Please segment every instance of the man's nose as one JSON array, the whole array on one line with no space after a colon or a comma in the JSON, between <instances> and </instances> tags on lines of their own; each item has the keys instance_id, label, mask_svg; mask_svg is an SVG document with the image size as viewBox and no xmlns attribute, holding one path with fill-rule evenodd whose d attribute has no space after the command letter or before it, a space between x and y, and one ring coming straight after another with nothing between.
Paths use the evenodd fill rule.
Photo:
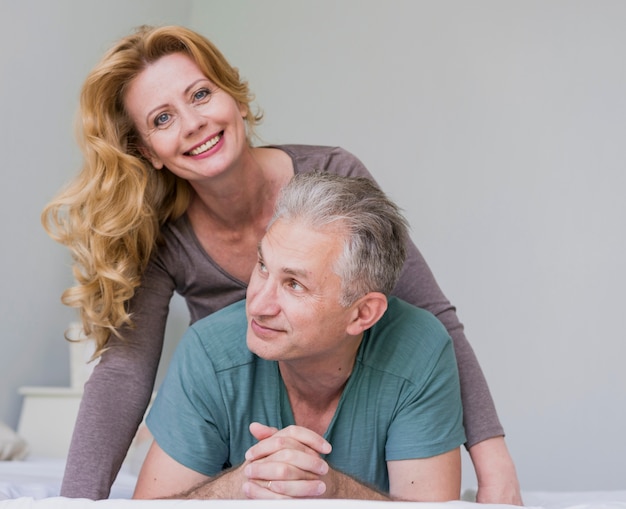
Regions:
<instances>
[{"instance_id":1,"label":"man's nose","mask_svg":"<svg viewBox=\"0 0 626 509\"><path fill-rule=\"evenodd\" d=\"M261 316L271 316L275 315L279 312L278 295L278 285L270 278L264 279L252 278L248 290L248 310L252 315Z\"/></svg>"}]
</instances>

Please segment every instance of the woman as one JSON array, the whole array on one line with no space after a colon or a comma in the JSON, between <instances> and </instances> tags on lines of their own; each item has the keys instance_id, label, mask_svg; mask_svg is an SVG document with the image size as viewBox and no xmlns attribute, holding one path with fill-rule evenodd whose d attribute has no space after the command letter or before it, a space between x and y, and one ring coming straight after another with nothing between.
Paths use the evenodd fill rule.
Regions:
<instances>
[{"instance_id":1,"label":"woman","mask_svg":"<svg viewBox=\"0 0 626 509\"><path fill-rule=\"evenodd\" d=\"M73 497L103 498L107 495L149 402L160 357L170 299L175 290L185 298L193 322L243 297L257 256L256 247L270 218L278 192L295 173L317 170L372 177L358 159L340 148L301 146L253 147L250 140L261 115L252 112L249 88L214 45L198 34L181 27L142 28L117 43L88 76L81 93L83 169L76 178L43 212L43 222L50 234L73 251L76 285L64 292L63 303L79 309L85 333L95 339L100 360L87 384L72 440L61 495ZM394 294L437 315L453 337L461 379L468 446L479 481L478 501L521 503L517 478L486 382L452 306L444 296L414 244Z\"/></svg>"}]
</instances>

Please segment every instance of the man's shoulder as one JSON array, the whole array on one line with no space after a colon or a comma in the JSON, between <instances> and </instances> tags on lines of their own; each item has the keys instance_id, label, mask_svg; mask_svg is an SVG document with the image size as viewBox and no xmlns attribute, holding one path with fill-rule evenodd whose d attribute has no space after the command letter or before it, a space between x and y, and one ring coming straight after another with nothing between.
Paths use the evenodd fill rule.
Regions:
<instances>
[{"instance_id":1,"label":"man's shoulder","mask_svg":"<svg viewBox=\"0 0 626 509\"><path fill-rule=\"evenodd\" d=\"M421 334L410 334L415 340L426 341L433 340L440 341L438 340L449 338L449 334L441 322L432 313L425 309L417 307L395 296L388 297L388 308L376 325L381 329L391 329L399 331L409 330L418 332Z\"/></svg>"},{"instance_id":2,"label":"man's shoulder","mask_svg":"<svg viewBox=\"0 0 626 509\"><path fill-rule=\"evenodd\" d=\"M195 342L207 355L217 370L226 369L244 363L250 362L253 356L248 350L246 342L247 322L245 308L245 300L241 300L227 306L197 321L191 325L184 340Z\"/></svg>"},{"instance_id":3,"label":"man's shoulder","mask_svg":"<svg viewBox=\"0 0 626 509\"><path fill-rule=\"evenodd\" d=\"M429 311L416 307L411 304L396 297L389 297L388 302L388 309L380 320L370 329L367 348L367 361L379 366L387 366L391 369L398 370L400 375L404 366L412 372L417 367L426 369L428 365L436 361L443 351L451 346L451 338L442 323Z\"/></svg>"}]
</instances>

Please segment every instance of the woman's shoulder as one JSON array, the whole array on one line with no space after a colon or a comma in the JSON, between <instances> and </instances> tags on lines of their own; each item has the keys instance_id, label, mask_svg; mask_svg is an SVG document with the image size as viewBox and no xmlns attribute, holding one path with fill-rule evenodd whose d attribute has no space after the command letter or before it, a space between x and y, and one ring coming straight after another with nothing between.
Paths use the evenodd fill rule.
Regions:
<instances>
[{"instance_id":1,"label":"woman's shoulder","mask_svg":"<svg viewBox=\"0 0 626 509\"><path fill-rule=\"evenodd\" d=\"M187 268L192 267L198 268L204 265L205 261L202 250L185 213L180 218L166 222L161 228L159 237L151 257L151 264L159 267L175 280L179 282L189 277Z\"/></svg>"},{"instance_id":2,"label":"woman's shoulder","mask_svg":"<svg viewBox=\"0 0 626 509\"><path fill-rule=\"evenodd\" d=\"M180 217L166 222L161 228L159 238L156 244L155 253L159 256L178 256L181 250L184 251L188 250L189 246L195 246L196 242L195 236L192 229L186 214L184 214Z\"/></svg>"},{"instance_id":3,"label":"woman's shoulder","mask_svg":"<svg viewBox=\"0 0 626 509\"><path fill-rule=\"evenodd\" d=\"M316 145L302 144L281 144L279 145L269 145L273 148L276 148L284 151L293 157L323 157L336 151L344 151L343 148L336 146Z\"/></svg>"},{"instance_id":4,"label":"woman's shoulder","mask_svg":"<svg viewBox=\"0 0 626 509\"><path fill-rule=\"evenodd\" d=\"M371 177L371 176L363 164L354 154L342 147L338 146L310 145L289 144L285 145L278 145L272 146L287 153L292 159L295 173L301 173L313 171L326 171L342 175L362 176Z\"/></svg>"}]
</instances>

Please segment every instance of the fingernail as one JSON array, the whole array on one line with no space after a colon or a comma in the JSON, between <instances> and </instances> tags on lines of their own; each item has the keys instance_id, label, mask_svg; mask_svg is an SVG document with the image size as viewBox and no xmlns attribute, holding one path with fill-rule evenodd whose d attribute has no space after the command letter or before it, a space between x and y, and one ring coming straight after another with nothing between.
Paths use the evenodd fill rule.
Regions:
<instances>
[{"instance_id":1,"label":"fingernail","mask_svg":"<svg viewBox=\"0 0 626 509\"><path fill-rule=\"evenodd\" d=\"M323 475L327 474L329 469L327 464L325 463L321 466L319 474Z\"/></svg>"}]
</instances>

